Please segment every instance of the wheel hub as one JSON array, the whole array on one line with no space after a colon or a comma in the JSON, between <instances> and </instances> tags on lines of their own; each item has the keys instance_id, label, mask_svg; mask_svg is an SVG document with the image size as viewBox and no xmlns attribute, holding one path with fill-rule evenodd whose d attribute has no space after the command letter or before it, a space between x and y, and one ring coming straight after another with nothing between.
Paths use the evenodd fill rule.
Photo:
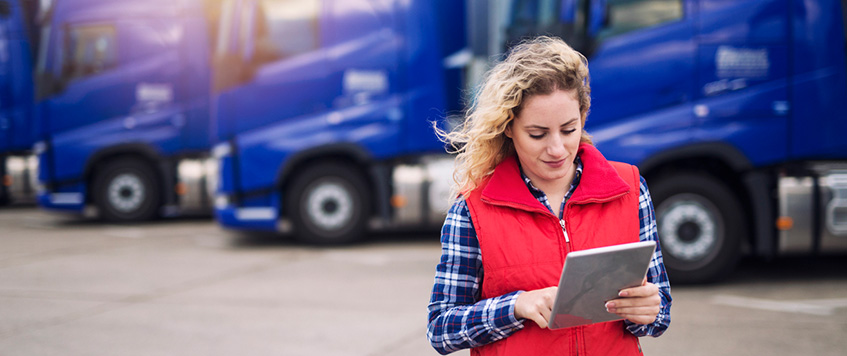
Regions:
<instances>
[{"instance_id":1,"label":"wheel hub","mask_svg":"<svg viewBox=\"0 0 847 356\"><path fill-rule=\"evenodd\" d=\"M124 173L117 176L109 183L108 190L108 201L111 206L117 210L123 212L131 212L139 209L144 199L145 193L145 188L140 178L134 174Z\"/></svg>"},{"instance_id":2,"label":"wheel hub","mask_svg":"<svg viewBox=\"0 0 847 356\"><path fill-rule=\"evenodd\" d=\"M719 240L718 236L719 232L719 218L716 213L709 210L705 205L694 199L678 199L665 210L660 218L659 225L663 248L668 253L679 259L690 261L703 259L716 251Z\"/></svg>"},{"instance_id":3,"label":"wheel hub","mask_svg":"<svg viewBox=\"0 0 847 356\"><path fill-rule=\"evenodd\" d=\"M350 193L341 184L333 182L324 182L319 184L307 195L307 214L309 218L316 225L323 229L330 230L334 230L344 227L353 217L353 199Z\"/></svg>"},{"instance_id":4,"label":"wheel hub","mask_svg":"<svg viewBox=\"0 0 847 356\"><path fill-rule=\"evenodd\" d=\"M695 241L700 236L701 232L700 226L695 222L690 221L686 221L679 226L677 233L681 241L686 242L691 242Z\"/></svg>"},{"instance_id":5,"label":"wheel hub","mask_svg":"<svg viewBox=\"0 0 847 356\"><path fill-rule=\"evenodd\" d=\"M323 212L327 214L331 214L337 211L339 207L337 201L331 200L329 200L324 202L323 207Z\"/></svg>"}]
</instances>

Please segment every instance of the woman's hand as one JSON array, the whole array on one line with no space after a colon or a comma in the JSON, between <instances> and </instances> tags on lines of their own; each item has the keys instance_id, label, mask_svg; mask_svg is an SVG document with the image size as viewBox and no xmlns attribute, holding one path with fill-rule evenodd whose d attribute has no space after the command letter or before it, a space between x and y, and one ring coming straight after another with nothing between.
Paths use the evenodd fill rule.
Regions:
<instances>
[{"instance_id":1,"label":"woman's hand","mask_svg":"<svg viewBox=\"0 0 847 356\"><path fill-rule=\"evenodd\" d=\"M621 290L619 294L620 298L612 300L606 303L606 309L611 313L617 314L625 319L637 324L650 324L654 322L661 309L661 298L656 285L647 282L646 277L641 286Z\"/></svg>"},{"instance_id":2,"label":"woman's hand","mask_svg":"<svg viewBox=\"0 0 847 356\"><path fill-rule=\"evenodd\" d=\"M534 321L541 328L547 328L558 286L524 292L518 295L515 305L515 316L519 319L528 319Z\"/></svg>"}]
</instances>

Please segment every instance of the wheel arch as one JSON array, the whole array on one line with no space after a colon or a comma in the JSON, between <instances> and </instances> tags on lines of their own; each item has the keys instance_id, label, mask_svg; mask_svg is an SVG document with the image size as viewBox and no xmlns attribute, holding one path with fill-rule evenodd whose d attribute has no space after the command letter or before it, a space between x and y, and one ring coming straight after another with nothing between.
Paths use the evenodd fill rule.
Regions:
<instances>
[{"instance_id":1,"label":"wheel arch","mask_svg":"<svg viewBox=\"0 0 847 356\"><path fill-rule=\"evenodd\" d=\"M745 214L744 219L748 228L748 234L742 242L749 248L761 254L762 246L771 237L767 237L770 232L766 227L772 225L766 215L761 214L771 210L771 202L761 199L763 187L757 187L758 180L751 179L755 168L749 159L740 150L726 143L699 143L661 152L644 160L637 166L649 184L663 176L686 172L709 175L724 183L738 199Z\"/></svg>"},{"instance_id":2,"label":"wheel arch","mask_svg":"<svg viewBox=\"0 0 847 356\"><path fill-rule=\"evenodd\" d=\"M374 162L372 155L361 146L350 143L340 143L307 149L294 154L280 167L275 180L275 189L282 194L287 191L295 176L305 168L316 163L335 160L350 163L360 171L364 177L372 195L379 195L379 187L383 184L378 176L372 169ZM280 213L281 217L288 217L287 208L283 205ZM372 204L371 210L375 209L383 199L379 198L374 201L378 204Z\"/></svg>"},{"instance_id":3,"label":"wheel arch","mask_svg":"<svg viewBox=\"0 0 847 356\"><path fill-rule=\"evenodd\" d=\"M640 162L638 166L642 174L651 174L666 168L670 165L679 164L692 159L710 161L718 164L729 170L736 172L742 172L752 169L753 165L743 152L727 143L699 143L662 151L647 158Z\"/></svg>"}]
</instances>

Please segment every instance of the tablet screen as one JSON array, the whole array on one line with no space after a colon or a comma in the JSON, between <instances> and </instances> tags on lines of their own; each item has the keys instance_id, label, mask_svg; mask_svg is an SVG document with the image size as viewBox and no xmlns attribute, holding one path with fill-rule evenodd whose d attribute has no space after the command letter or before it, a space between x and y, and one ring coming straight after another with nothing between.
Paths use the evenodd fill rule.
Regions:
<instances>
[{"instance_id":1,"label":"tablet screen","mask_svg":"<svg viewBox=\"0 0 847 356\"><path fill-rule=\"evenodd\" d=\"M607 312L604 304L609 300L618 298L619 290L641 285L646 273L656 245L654 241L645 241L571 252L567 255L560 281L549 324L550 330L621 319L618 315Z\"/></svg>"}]
</instances>

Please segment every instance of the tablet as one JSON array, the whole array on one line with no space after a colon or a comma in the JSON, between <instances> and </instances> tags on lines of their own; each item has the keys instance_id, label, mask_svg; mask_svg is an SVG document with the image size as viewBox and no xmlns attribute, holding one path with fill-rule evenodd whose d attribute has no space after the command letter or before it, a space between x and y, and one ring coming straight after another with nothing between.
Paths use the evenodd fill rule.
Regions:
<instances>
[{"instance_id":1,"label":"tablet","mask_svg":"<svg viewBox=\"0 0 847 356\"><path fill-rule=\"evenodd\" d=\"M548 328L557 329L622 319L618 315L607 312L605 306L606 301L618 298L619 290L641 285L646 273L656 245L654 241L644 241L571 252L566 257Z\"/></svg>"}]
</instances>

